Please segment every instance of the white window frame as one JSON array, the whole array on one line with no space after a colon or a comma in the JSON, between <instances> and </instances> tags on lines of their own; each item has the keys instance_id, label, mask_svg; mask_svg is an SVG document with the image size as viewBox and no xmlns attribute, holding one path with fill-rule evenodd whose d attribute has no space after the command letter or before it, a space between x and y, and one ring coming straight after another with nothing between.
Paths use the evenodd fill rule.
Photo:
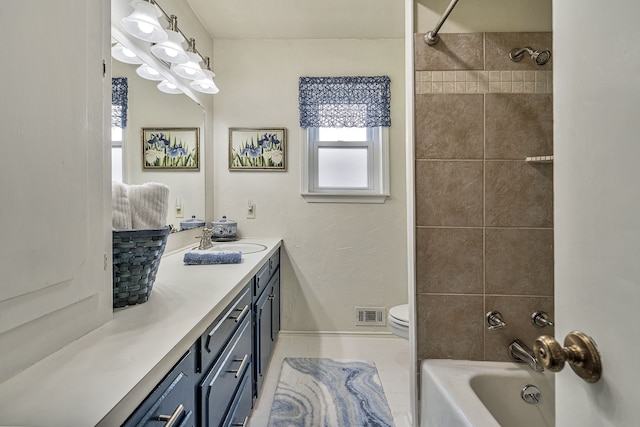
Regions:
<instances>
[{"instance_id":1,"label":"white window frame","mask_svg":"<svg viewBox=\"0 0 640 427\"><path fill-rule=\"evenodd\" d=\"M385 127L367 128L367 141L319 141L319 128L302 129L302 169L301 173L302 181L301 194L307 202L342 203L384 203L390 195L389 188L389 129ZM365 147L368 151L368 188L321 188L317 185L318 181L318 149L323 147L342 148Z\"/></svg>"}]
</instances>

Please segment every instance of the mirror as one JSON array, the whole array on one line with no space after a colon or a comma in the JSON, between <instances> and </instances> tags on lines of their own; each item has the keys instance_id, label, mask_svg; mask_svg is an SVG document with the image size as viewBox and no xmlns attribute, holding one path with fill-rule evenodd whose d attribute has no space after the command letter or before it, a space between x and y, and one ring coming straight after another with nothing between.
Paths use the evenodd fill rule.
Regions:
<instances>
[{"instance_id":1,"label":"mirror","mask_svg":"<svg viewBox=\"0 0 640 427\"><path fill-rule=\"evenodd\" d=\"M112 77L126 77L128 81L128 102L127 125L122 131L122 172L123 182L130 184L141 184L147 182L157 182L165 184L170 188L168 218L167 223L173 226L175 230L180 230L180 222L194 217L204 220L205 216L204 126L204 109L185 94L169 95L158 90L156 81L146 80L136 74L137 65L126 64L112 58ZM199 170L165 169L143 169L143 128L199 128ZM113 152L112 168L118 169L117 148Z\"/></svg>"}]
</instances>

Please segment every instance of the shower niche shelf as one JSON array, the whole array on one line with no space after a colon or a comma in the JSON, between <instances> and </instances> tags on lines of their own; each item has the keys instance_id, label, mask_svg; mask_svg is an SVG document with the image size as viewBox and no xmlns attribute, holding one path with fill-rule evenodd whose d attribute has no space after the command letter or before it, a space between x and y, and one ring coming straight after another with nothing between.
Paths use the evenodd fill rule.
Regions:
<instances>
[{"instance_id":1,"label":"shower niche shelf","mask_svg":"<svg viewBox=\"0 0 640 427\"><path fill-rule=\"evenodd\" d=\"M547 156L538 156L526 157L525 160L526 162L537 163L551 163L555 160L553 155L549 155Z\"/></svg>"}]
</instances>

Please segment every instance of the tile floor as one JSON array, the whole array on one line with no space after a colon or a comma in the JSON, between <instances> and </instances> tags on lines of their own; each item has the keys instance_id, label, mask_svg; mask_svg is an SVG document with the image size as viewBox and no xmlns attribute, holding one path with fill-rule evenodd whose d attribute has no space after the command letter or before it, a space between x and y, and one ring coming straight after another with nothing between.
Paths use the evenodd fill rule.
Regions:
<instances>
[{"instance_id":1,"label":"tile floor","mask_svg":"<svg viewBox=\"0 0 640 427\"><path fill-rule=\"evenodd\" d=\"M285 357L325 357L337 359L350 359L371 361L375 363L393 416L396 427L410 427L409 364L409 341L393 336L372 337L351 335L344 335L338 336L326 335L296 334L282 332L275 348L263 386L260 397L256 403L249 420L249 427L267 427L269 415L279 377L282 362Z\"/></svg>"}]
</instances>

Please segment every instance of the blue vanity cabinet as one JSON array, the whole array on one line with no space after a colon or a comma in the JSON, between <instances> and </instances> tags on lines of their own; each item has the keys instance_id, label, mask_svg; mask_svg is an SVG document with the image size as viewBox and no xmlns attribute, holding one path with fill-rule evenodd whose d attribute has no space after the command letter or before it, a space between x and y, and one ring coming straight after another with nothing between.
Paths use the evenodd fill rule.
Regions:
<instances>
[{"instance_id":1,"label":"blue vanity cabinet","mask_svg":"<svg viewBox=\"0 0 640 427\"><path fill-rule=\"evenodd\" d=\"M252 369L252 340L251 334L252 330L250 316L246 316L218 359L208 371L198 386L198 393L200 405L200 418L202 426L213 427L219 427L223 425L233 407L238 407L238 399L242 391L241 387L246 381L250 381ZM250 404L246 414L237 414L247 417L251 408Z\"/></svg>"},{"instance_id":2,"label":"blue vanity cabinet","mask_svg":"<svg viewBox=\"0 0 640 427\"><path fill-rule=\"evenodd\" d=\"M243 381L225 420L222 427L246 427L253 403L252 394L252 376L248 372L244 377Z\"/></svg>"},{"instance_id":3,"label":"blue vanity cabinet","mask_svg":"<svg viewBox=\"0 0 640 427\"><path fill-rule=\"evenodd\" d=\"M280 257L279 248L266 264L261 268L255 278L253 312L254 310L254 382L253 389L254 397L258 398L268 368L268 364L280 329Z\"/></svg>"},{"instance_id":4,"label":"blue vanity cabinet","mask_svg":"<svg viewBox=\"0 0 640 427\"><path fill-rule=\"evenodd\" d=\"M197 345L193 345L180 360L122 426L127 427L138 427L147 426L170 425L177 427L193 427L197 426L195 410L195 366Z\"/></svg>"}]
</instances>

